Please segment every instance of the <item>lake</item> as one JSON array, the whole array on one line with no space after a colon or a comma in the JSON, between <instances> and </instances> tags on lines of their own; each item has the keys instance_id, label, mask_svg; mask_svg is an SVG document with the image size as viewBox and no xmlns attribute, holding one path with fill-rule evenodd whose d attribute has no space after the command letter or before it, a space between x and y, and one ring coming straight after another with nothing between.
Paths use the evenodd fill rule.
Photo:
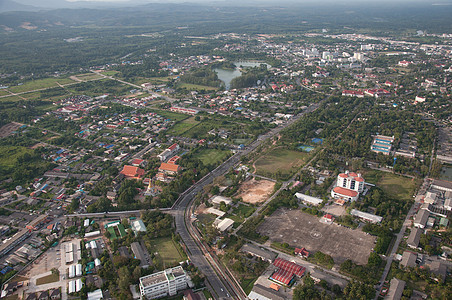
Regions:
<instances>
[{"instance_id":1,"label":"lake","mask_svg":"<svg viewBox=\"0 0 452 300\"><path fill-rule=\"evenodd\" d=\"M239 68L240 66L245 67L255 67L259 66L263 63L262 62L252 61L238 61L232 63L237 66L237 68L233 70L229 70L217 68L213 70L216 72L219 79L224 82L226 90L229 90L230 86L231 80L239 76L241 76L242 73ZM267 68L271 66L267 64Z\"/></svg>"}]
</instances>

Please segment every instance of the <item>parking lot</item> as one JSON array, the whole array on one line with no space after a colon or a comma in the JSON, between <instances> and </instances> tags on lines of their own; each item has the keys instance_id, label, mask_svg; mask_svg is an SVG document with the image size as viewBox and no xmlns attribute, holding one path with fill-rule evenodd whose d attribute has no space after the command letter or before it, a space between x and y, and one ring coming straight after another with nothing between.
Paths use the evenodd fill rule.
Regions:
<instances>
[{"instance_id":1,"label":"parking lot","mask_svg":"<svg viewBox=\"0 0 452 300\"><path fill-rule=\"evenodd\" d=\"M278 209L259 226L258 231L260 234L269 236L272 242L288 243L292 247L304 247L312 253L320 251L333 257L336 264L340 264L348 259L362 265L366 264L371 251L373 249L376 238L359 230L354 230L336 224L328 225L320 222L318 217L310 215L299 210Z\"/></svg>"}]
</instances>

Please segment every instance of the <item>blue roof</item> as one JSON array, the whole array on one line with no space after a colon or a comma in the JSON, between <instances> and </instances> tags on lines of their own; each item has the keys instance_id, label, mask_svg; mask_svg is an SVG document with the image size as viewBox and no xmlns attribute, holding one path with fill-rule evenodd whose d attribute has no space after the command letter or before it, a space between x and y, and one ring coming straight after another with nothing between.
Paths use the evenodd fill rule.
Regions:
<instances>
[{"instance_id":1,"label":"blue roof","mask_svg":"<svg viewBox=\"0 0 452 300\"><path fill-rule=\"evenodd\" d=\"M66 149L61 149L57 151L56 154L60 154L64 152L65 150Z\"/></svg>"}]
</instances>

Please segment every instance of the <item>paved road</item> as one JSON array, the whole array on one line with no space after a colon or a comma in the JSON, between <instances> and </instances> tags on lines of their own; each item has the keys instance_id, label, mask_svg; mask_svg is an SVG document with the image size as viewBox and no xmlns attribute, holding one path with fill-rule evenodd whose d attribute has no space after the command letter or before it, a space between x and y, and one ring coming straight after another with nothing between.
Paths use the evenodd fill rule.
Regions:
<instances>
[{"instance_id":1,"label":"paved road","mask_svg":"<svg viewBox=\"0 0 452 300\"><path fill-rule=\"evenodd\" d=\"M414 202L407 215L400 231L396 236L396 241L392 247L390 255L388 256L386 265L381 278L380 283L377 287L377 291L376 295L374 299L378 299L380 293L387 276L390 270L392 263L394 259L400 243L405 233L407 227L411 225L410 217L414 215L416 207L420 205L420 200L416 196L417 201ZM423 187L420 188L419 191L425 190L428 186L429 182L427 178L424 179Z\"/></svg>"},{"instance_id":2,"label":"paved road","mask_svg":"<svg viewBox=\"0 0 452 300\"><path fill-rule=\"evenodd\" d=\"M244 150L235 154L218 167L185 191L173 205L172 209L176 211L176 225L177 231L186 245L191 261L204 273L218 298L223 299L235 298L241 299L245 298L241 288L231 284L235 280L228 278L220 266L217 266L214 260L207 260L210 255L202 251L199 244L195 241L195 233L190 227L192 226L190 218L191 212L189 211L190 205L194 199L195 195L202 191L204 186L212 183L213 179L227 172L233 167L240 162L241 158L253 151L266 140L273 137L285 128L291 125L304 115L317 109L321 105L318 103L310 106L303 112L284 124L271 130L267 133L260 136Z\"/></svg>"}]
</instances>

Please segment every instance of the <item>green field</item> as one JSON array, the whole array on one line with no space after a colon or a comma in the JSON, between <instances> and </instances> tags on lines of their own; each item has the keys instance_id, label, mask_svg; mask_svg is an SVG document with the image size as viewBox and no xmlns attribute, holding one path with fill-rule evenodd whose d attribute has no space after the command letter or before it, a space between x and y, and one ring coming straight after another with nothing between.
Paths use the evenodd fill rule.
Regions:
<instances>
[{"instance_id":1,"label":"green field","mask_svg":"<svg viewBox=\"0 0 452 300\"><path fill-rule=\"evenodd\" d=\"M256 170L257 174L274 178L287 178L301 167L309 158L309 154L307 153L290 150L282 148L275 148L263 155L258 158L255 162Z\"/></svg>"},{"instance_id":2,"label":"green field","mask_svg":"<svg viewBox=\"0 0 452 300\"><path fill-rule=\"evenodd\" d=\"M218 163L223 161L227 158L230 151L226 150L208 149L202 149L195 154L196 157L202 161L205 166L210 166L218 164Z\"/></svg>"},{"instance_id":3,"label":"green field","mask_svg":"<svg viewBox=\"0 0 452 300\"><path fill-rule=\"evenodd\" d=\"M82 74L76 75L74 76L80 80L85 81L100 79L104 77L96 73L85 73L87 74Z\"/></svg>"},{"instance_id":4,"label":"green field","mask_svg":"<svg viewBox=\"0 0 452 300\"><path fill-rule=\"evenodd\" d=\"M185 83L181 83L177 86L180 88L184 88L191 91L193 90L196 91L204 90L209 91L215 91L219 89L215 87L213 87L208 86L193 84Z\"/></svg>"},{"instance_id":5,"label":"green field","mask_svg":"<svg viewBox=\"0 0 452 300\"><path fill-rule=\"evenodd\" d=\"M46 276L38 278L37 277L36 284L37 285L39 285L46 284L59 281L59 274L51 274Z\"/></svg>"},{"instance_id":6,"label":"green field","mask_svg":"<svg viewBox=\"0 0 452 300\"><path fill-rule=\"evenodd\" d=\"M405 177L385 172L374 170L365 172L363 175L365 181L376 185L382 189L387 194L399 199L408 200L406 201L412 200L413 193L415 189L418 184L418 180Z\"/></svg>"},{"instance_id":7,"label":"green field","mask_svg":"<svg viewBox=\"0 0 452 300\"><path fill-rule=\"evenodd\" d=\"M3 89L0 89L0 96L9 95L10 93Z\"/></svg>"},{"instance_id":8,"label":"green field","mask_svg":"<svg viewBox=\"0 0 452 300\"><path fill-rule=\"evenodd\" d=\"M190 117L190 118L183 120L175 124L167 133L171 135L177 136L181 136L184 133L189 130L193 127L200 123L200 122L195 120L195 117Z\"/></svg>"},{"instance_id":9,"label":"green field","mask_svg":"<svg viewBox=\"0 0 452 300\"><path fill-rule=\"evenodd\" d=\"M60 86L58 84L58 83L62 85L70 83L74 83L77 81L74 81L68 78L48 78L44 79L41 79L29 81L24 82L22 85L14 86L9 88L10 91L15 93L33 91L31 90L41 89Z\"/></svg>"},{"instance_id":10,"label":"green field","mask_svg":"<svg viewBox=\"0 0 452 300\"><path fill-rule=\"evenodd\" d=\"M31 155L33 151L25 147L15 146L0 146L0 167L5 168L11 168L15 166L18 158L22 156L27 153Z\"/></svg>"},{"instance_id":11,"label":"green field","mask_svg":"<svg viewBox=\"0 0 452 300\"><path fill-rule=\"evenodd\" d=\"M159 257L162 259L164 264L170 265L184 260L187 258L186 256L170 237L160 238L152 239L151 242L152 253L158 252Z\"/></svg>"},{"instance_id":12,"label":"green field","mask_svg":"<svg viewBox=\"0 0 452 300\"><path fill-rule=\"evenodd\" d=\"M174 121L178 122L186 119L190 117L189 115L177 113L169 111L157 110L155 110L151 111L161 116L171 120Z\"/></svg>"},{"instance_id":13,"label":"green field","mask_svg":"<svg viewBox=\"0 0 452 300\"><path fill-rule=\"evenodd\" d=\"M242 204L239 204L239 206L233 210L233 213L238 216L240 216L246 218L250 216L255 210L255 208L254 207Z\"/></svg>"},{"instance_id":14,"label":"green field","mask_svg":"<svg viewBox=\"0 0 452 300\"><path fill-rule=\"evenodd\" d=\"M110 70L108 71L102 71L101 74L108 76L112 76L118 74L119 72L120 71Z\"/></svg>"}]
</instances>

